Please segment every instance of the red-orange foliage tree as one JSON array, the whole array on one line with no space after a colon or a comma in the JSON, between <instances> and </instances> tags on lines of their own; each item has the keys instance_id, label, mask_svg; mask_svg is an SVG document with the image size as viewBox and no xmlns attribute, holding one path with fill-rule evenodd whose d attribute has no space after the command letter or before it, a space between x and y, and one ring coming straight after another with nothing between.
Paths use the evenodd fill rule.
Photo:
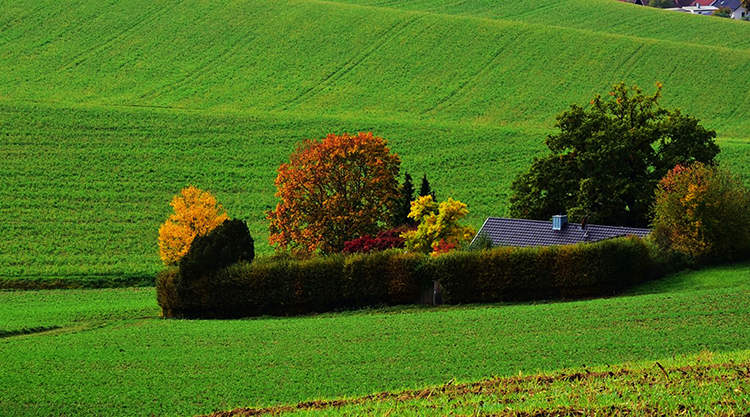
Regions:
<instances>
[{"instance_id":1,"label":"red-orange foliage tree","mask_svg":"<svg viewBox=\"0 0 750 417\"><path fill-rule=\"evenodd\" d=\"M694 163L689 165L678 165L661 180L656 191L656 201L654 207L654 236L658 242L669 245L676 250L693 256L696 260L712 262L740 259L750 257L750 192L739 179L722 169L700 163Z\"/></svg>"},{"instance_id":2,"label":"red-orange foliage tree","mask_svg":"<svg viewBox=\"0 0 750 417\"><path fill-rule=\"evenodd\" d=\"M390 153L385 140L370 133L360 133L356 135L329 135L323 140L307 140L301 143L292 154L289 163L280 165L275 183L278 189L276 196L281 199L275 210L267 212L270 223L270 243L282 249L297 247L310 251L320 250L325 253L340 252L347 241L376 233L387 225L398 194L398 175L401 161L397 155Z\"/></svg>"}]
</instances>

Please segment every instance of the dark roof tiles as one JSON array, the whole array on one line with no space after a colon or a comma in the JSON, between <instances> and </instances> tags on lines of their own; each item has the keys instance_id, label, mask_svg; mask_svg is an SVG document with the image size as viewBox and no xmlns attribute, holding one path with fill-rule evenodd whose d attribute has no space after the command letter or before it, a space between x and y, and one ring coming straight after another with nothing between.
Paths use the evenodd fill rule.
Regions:
<instances>
[{"instance_id":1,"label":"dark roof tiles","mask_svg":"<svg viewBox=\"0 0 750 417\"><path fill-rule=\"evenodd\" d=\"M712 3L712 6L719 7L725 7L729 8L733 11L737 10L741 5L741 0L717 0Z\"/></svg>"},{"instance_id":2,"label":"dark roof tiles","mask_svg":"<svg viewBox=\"0 0 750 417\"><path fill-rule=\"evenodd\" d=\"M553 230L551 221L502 218L488 218L476 236L485 235L491 239L494 246L516 246L520 247L537 246L567 245L583 242L594 242L616 237L631 235L646 237L651 231L647 229L597 225L587 225L585 231L580 224L572 223L565 223L559 231Z\"/></svg>"}]
</instances>

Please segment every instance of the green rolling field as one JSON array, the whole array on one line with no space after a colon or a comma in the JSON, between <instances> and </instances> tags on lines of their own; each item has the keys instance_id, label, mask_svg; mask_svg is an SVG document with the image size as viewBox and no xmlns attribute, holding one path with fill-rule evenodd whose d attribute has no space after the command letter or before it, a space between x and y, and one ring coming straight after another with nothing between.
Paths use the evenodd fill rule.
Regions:
<instances>
[{"instance_id":1,"label":"green rolling field","mask_svg":"<svg viewBox=\"0 0 750 417\"><path fill-rule=\"evenodd\" d=\"M558 114L572 103L584 104L616 83L638 84L650 93L656 81L664 83L663 104L696 116L717 131L722 160L750 184L750 23L669 12L606 0L561 0L541 5L531 0L227 0L120 0L100 1L4 0L0 12L0 284L31 281L51 286L58 280L81 283L148 284L161 267L156 242L158 227L170 213L169 200L189 183L213 192L232 217L248 220L259 254L271 254L264 212L275 206L275 172L300 140L333 133L371 131L386 139L415 179L427 174L440 199L452 197L470 204L469 222L477 228L487 216L506 214L511 180L539 154ZM750 407L749 265L745 263L675 275L639 286L616 298L554 303L429 307L412 306L300 317L215 321L161 320L153 288L49 291L0 291L0 415L192 415L252 406L268 413L300 408L302 414L419 415L561 411L660 413L741 413ZM509 397L500 391L519 383Z\"/></svg>"},{"instance_id":2,"label":"green rolling field","mask_svg":"<svg viewBox=\"0 0 750 417\"><path fill-rule=\"evenodd\" d=\"M540 8L530 0L510 2L406 1L176 1L67 2L7 1L0 10L0 180L1 182L0 279L87 279L91 277L151 277L160 267L156 245L157 228L169 214L169 199L188 183L214 192L232 216L248 220L259 252L270 252L264 212L275 205L273 181L276 169L300 140L332 133L370 131L386 138L414 178L427 173L440 198L452 197L469 203L471 224L478 227L487 215L505 215L510 180L543 150L542 140L552 129L555 115L572 103L583 104L618 81L642 85L648 92L656 81L664 82L664 104L697 116L719 134L723 160L748 178L744 168L750 157L749 123L750 83L742 74L750 73L750 24L635 7L610 0L562 1Z\"/></svg>"},{"instance_id":3,"label":"green rolling field","mask_svg":"<svg viewBox=\"0 0 750 417\"><path fill-rule=\"evenodd\" d=\"M611 402L632 412L673 415L679 403L695 416L723 410L725 415L737 414L750 404L750 372L748 318L750 311L750 262L673 276L614 298L570 302L430 307L414 306L287 318L264 317L244 320L160 320L153 288L47 291L0 291L0 416L51 415L193 415L244 407L292 406L309 401L359 398L384 391L423 390L450 382L469 383L495 377L508 377L574 369L578 372L604 372L638 363L650 368L652 376L630 380L594 378L606 385L602 390L580 394L571 382L548 392L550 402L532 400L531 392L506 404L489 392L475 399L469 392L439 397L406 415L445 415L455 404L467 402L457 413L500 412L507 406L540 411L565 404L576 396L592 410ZM691 368L689 376L672 368L701 365L695 355L722 354L715 364L733 364L739 369L722 378L701 381ZM392 401L384 404L372 398L364 401L364 408L343 408L342 415L382 415L394 407L401 416L419 403ZM655 361L670 369L671 381L649 379L660 374ZM542 398L546 389L534 389ZM658 391L645 396L650 387ZM618 398L611 391L625 394Z\"/></svg>"}]
</instances>

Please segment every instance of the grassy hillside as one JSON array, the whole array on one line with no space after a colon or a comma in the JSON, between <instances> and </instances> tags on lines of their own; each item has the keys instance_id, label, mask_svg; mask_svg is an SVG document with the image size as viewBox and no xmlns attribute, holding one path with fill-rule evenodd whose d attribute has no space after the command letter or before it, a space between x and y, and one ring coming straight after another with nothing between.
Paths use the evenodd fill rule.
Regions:
<instances>
[{"instance_id":1,"label":"grassy hillside","mask_svg":"<svg viewBox=\"0 0 750 417\"><path fill-rule=\"evenodd\" d=\"M701 19L701 17L616 2L609 0L561 0L553 2L476 0L468 1L454 0L337 0L335 2L371 7L424 12L447 15L464 16L498 20L515 21L554 27L577 29L603 34L623 35L629 37L742 50L750 50L750 41L746 37L750 32L750 27L742 22L734 21L730 23L725 19Z\"/></svg>"},{"instance_id":2,"label":"grassy hillside","mask_svg":"<svg viewBox=\"0 0 750 417\"><path fill-rule=\"evenodd\" d=\"M371 130L387 139L415 178L427 172L441 198L453 197L469 203L472 223L478 227L486 216L505 214L510 181L540 150L557 114L571 103L584 103L619 80L649 88L656 80L665 83L665 104L700 117L720 134L724 161L741 168L750 160L749 130L750 81L738 75L750 73L749 24L633 7L609 0L556 2L540 8L530 0L508 3L426 0L415 2L234 1L230 2L171 1L69 2L11 0L0 11L0 143L1 177L0 226L0 277L149 275L159 268L155 242L156 230L169 212L169 198L189 183L212 190L233 216L248 219L260 251L269 251L263 212L274 206L274 171L300 139L334 133Z\"/></svg>"},{"instance_id":3,"label":"grassy hillside","mask_svg":"<svg viewBox=\"0 0 750 417\"><path fill-rule=\"evenodd\" d=\"M312 1L242 1L223 3L130 0L113 4L34 2L37 7L6 7L0 16L3 27L0 55L0 97L11 100L117 105L158 106L216 110L249 109L360 117L435 119L475 123L549 126L558 112L572 102L586 102L592 94L604 92L611 84L623 80L651 87L656 80L664 83L669 104L684 108L729 134L748 130L744 117L750 104L747 82L737 75L750 72L750 52L717 47L606 33L607 21L592 21L598 32L516 20L489 19ZM594 17L604 14L623 14L626 20L647 24L654 13L670 21L664 33L687 32L698 21L712 23L698 33L742 33L742 22L716 22L696 16L675 16L660 11L625 8L613 1L592 1L592 11L575 1L554 16L556 21L581 14ZM513 6L534 9L534 1Z\"/></svg>"},{"instance_id":4,"label":"grassy hillside","mask_svg":"<svg viewBox=\"0 0 750 417\"><path fill-rule=\"evenodd\" d=\"M638 363L592 367L582 366L549 373L521 374L511 377L496 377L465 383L449 381L445 384L409 390L377 393L366 396L302 402L297 404L260 408L243 407L229 411L211 413L210 417L229 417L272 415L317 416L377 416L388 415L411 416L476 415L508 416L626 415L660 416L665 415L734 415L750 408L750 395L744 388L748 382L747 368L750 364L750 350L718 355L706 350L696 355L688 355Z\"/></svg>"},{"instance_id":5,"label":"grassy hillside","mask_svg":"<svg viewBox=\"0 0 750 417\"><path fill-rule=\"evenodd\" d=\"M0 160L12 162L1 168L6 185L0 200L4 240L0 240L0 274L10 278L152 275L160 268L156 239L158 228L170 213L169 201L186 183L212 190L232 217L247 219L258 251L270 251L267 241L268 227L264 212L275 207L273 183L278 165L286 160L300 137L321 137L330 131L371 131L387 137L415 178L427 171L441 199L450 196L471 203L473 223L481 225L482 215L502 211L509 195L504 187L541 146L526 130L485 126L476 128L461 125L303 117L284 115L260 117L256 115L129 108L93 107L62 108L48 105L10 105L0 102L4 122L1 131L6 141L0 152ZM488 151L477 152L477 146Z\"/></svg>"},{"instance_id":6,"label":"grassy hillside","mask_svg":"<svg viewBox=\"0 0 750 417\"><path fill-rule=\"evenodd\" d=\"M670 277L658 287L635 288L636 295L577 302L425 308L418 307L363 311L305 317L202 321L158 319L154 289L0 292L0 364L0 415L192 415L242 407L266 407L322 399L358 397L384 391L417 390L454 380L458 383L571 368L586 366L590 370L634 362L659 361L668 369L675 359L694 365L692 357L705 350L719 354L747 350L750 340L747 324L750 311L750 263ZM727 399L748 398L747 388L742 393L722 391ZM631 390L646 391L644 380L634 380ZM687 405L697 406L707 400L691 397ZM563 392L578 389L571 384L559 388ZM683 379L674 371L672 379L677 385Z\"/></svg>"}]
</instances>

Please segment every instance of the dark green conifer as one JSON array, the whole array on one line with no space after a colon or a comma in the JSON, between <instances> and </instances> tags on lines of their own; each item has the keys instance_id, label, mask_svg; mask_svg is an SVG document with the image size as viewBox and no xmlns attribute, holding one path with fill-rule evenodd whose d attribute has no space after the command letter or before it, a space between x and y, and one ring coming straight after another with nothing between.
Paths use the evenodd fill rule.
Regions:
<instances>
[{"instance_id":1,"label":"dark green conifer","mask_svg":"<svg viewBox=\"0 0 750 417\"><path fill-rule=\"evenodd\" d=\"M414 199L414 188L411 176L407 171L404 176L404 181L400 188L400 196L397 202L393 218L393 226L398 227L404 225L414 225L414 220L408 217L411 209L411 203Z\"/></svg>"},{"instance_id":2,"label":"dark green conifer","mask_svg":"<svg viewBox=\"0 0 750 417\"><path fill-rule=\"evenodd\" d=\"M429 195L433 196L433 201L437 201L437 199L435 193L432 189L426 176L426 174L424 174L422 179L419 196L422 197Z\"/></svg>"}]
</instances>

